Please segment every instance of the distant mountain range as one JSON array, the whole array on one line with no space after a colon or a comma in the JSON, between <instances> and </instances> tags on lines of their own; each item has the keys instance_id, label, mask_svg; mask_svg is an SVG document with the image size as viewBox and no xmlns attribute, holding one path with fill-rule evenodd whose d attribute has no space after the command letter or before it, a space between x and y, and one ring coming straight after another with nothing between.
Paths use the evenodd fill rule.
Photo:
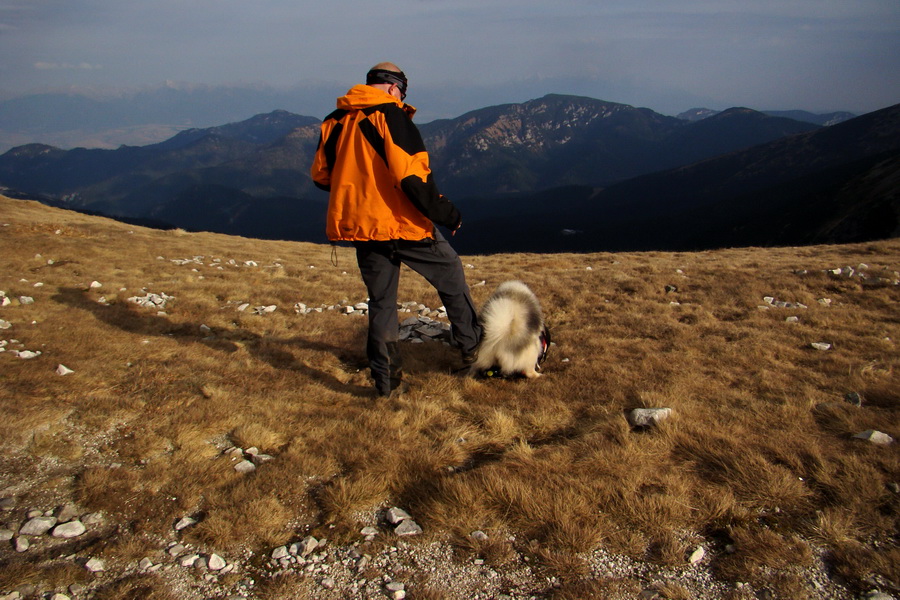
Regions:
<instances>
[{"instance_id":1,"label":"distant mountain range","mask_svg":"<svg viewBox=\"0 0 900 600\"><path fill-rule=\"evenodd\" d=\"M204 128L246 119L248 115L266 113L277 108L300 114L309 114L310 107L316 107L311 114L322 116L334 106L335 86L305 81L302 87L280 88L263 85L204 85L172 82L136 90L115 92L111 91L72 90L68 92L43 93L0 99L0 153L25 143L42 143L62 148L76 147L114 149L121 145L140 146L158 143L187 128ZM803 111L780 113L762 111L773 116L783 116L820 125L832 124L853 116L848 113L818 115ZM425 109L446 110L446 103L440 96L424 98L417 95ZM678 116L686 120L696 120L703 114L710 115L718 112L705 109L694 109Z\"/></svg>"},{"instance_id":2,"label":"distant mountain range","mask_svg":"<svg viewBox=\"0 0 900 600\"><path fill-rule=\"evenodd\" d=\"M661 115L653 111L584 97L551 95L524 103L495 106L420 125L440 188L463 208L467 234L454 242L464 252L596 250L627 248L691 248L718 245L778 243L792 235L813 243L824 237L894 235L887 213L873 220L879 227L847 224L861 215L851 206L860 193L870 199L871 210L892 212L896 230L895 166L891 161L900 149L896 106L828 127L738 107L693 121ZM0 184L19 194L38 196L48 203L134 220L250 236L322 242L326 195L314 189L307 173L318 138L318 119L278 110L224 126L186 130L159 144L110 150L60 149L38 143L17 147L0 156ZM849 214L850 221L829 229L820 221L826 205ZM791 227L779 217L812 203L815 214ZM727 225L727 217L744 214L741 223ZM820 233L807 231L815 220Z\"/></svg>"},{"instance_id":3,"label":"distant mountain range","mask_svg":"<svg viewBox=\"0 0 900 600\"><path fill-rule=\"evenodd\" d=\"M797 246L810 244L859 242L900 236L900 104L833 126L791 136L675 169L644 175L601 189L577 186L494 202L486 212L486 201L466 201L461 209L475 220L461 245L464 252L479 253L522 251L580 252L598 248L609 250L695 250L740 246Z\"/></svg>"},{"instance_id":4,"label":"distant mountain range","mask_svg":"<svg viewBox=\"0 0 900 600\"><path fill-rule=\"evenodd\" d=\"M270 112L275 107L297 112L308 106L333 106L334 94L331 89L279 89L264 85L212 86L167 82L167 84L129 92L94 94L84 91L65 93L44 93L0 100L0 152L25 143L38 142L65 148L80 147L114 149L121 145L147 145L164 140L185 129L210 127L246 119L248 115Z\"/></svg>"},{"instance_id":5,"label":"distant mountain range","mask_svg":"<svg viewBox=\"0 0 900 600\"><path fill-rule=\"evenodd\" d=\"M856 117L857 115L846 111L818 114L800 110L793 110L791 111L761 111L769 116L782 117L824 126L834 125ZM677 115L677 118L694 122L719 114L721 111L704 108L694 108Z\"/></svg>"}]
</instances>

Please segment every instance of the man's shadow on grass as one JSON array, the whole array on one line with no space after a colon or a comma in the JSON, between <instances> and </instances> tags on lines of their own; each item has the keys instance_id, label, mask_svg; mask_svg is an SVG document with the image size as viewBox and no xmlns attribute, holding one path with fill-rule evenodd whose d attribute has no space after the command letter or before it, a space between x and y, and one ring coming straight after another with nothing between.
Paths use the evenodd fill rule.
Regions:
<instances>
[{"instance_id":1,"label":"man's shadow on grass","mask_svg":"<svg viewBox=\"0 0 900 600\"><path fill-rule=\"evenodd\" d=\"M200 324L177 324L169 320L166 316L148 312L153 309L143 309L121 301L103 305L82 289L74 288L60 288L59 292L53 296L53 300L70 307L87 311L100 321L127 332L147 336L170 337L184 344L201 344L222 352L231 353L243 348L255 358L265 362L277 369L296 371L336 392L363 397L372 396L372 387L345 383L325 370L312 367L299 360L284 347L291 346L307 350L330 353L337 357L347 371L358 370L365 365L365 360L344 348L325 343L296 336L291 338L275 338L263 336L243 328L227 329L217 327L201 328ZM354 347L364 346L362 341Z\"/></svg>"}]
</instances>

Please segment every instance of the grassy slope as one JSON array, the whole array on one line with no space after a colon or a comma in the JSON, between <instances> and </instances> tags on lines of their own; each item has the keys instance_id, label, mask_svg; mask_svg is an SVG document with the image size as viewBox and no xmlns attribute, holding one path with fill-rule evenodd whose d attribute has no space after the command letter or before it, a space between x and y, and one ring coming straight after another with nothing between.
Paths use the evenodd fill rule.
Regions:
<instances>
[{"instance_id":1,"label":"grassy slope","mask_svg":"<svg viewBox=\"0 0 900 600\"><path fill-rule=\"evenodd\" d=\"M499 568L516 553L528 553L572 589L584 589L583 554L597 548L667 565L679 565L698 543L716 550L715 576L768 588L785 597L815 597L792 568L810 562L814 547L825 546L834 577L852 590L867 589L866 577L900 583L898 536L900 450L851 439L856 432L874 428L900 439L900 287L874 281L900 270L900 240L848 246L725 250L712 252L470 256L463 259L478 304L504 279L521 278L540 296L556 342L542 378L534 383L466 380L454 374L458 353L439 344L403 345L412 392L399 400L374 402L363 370L365 318L328 311L298 316L294 303L316 306L366 300L350 248L337 248L335 269L329 246L150 230L0 197L0 289L15 300L0 313L12 326L0 338L20 340L0 355L0 496L16 497L17 509L76 502L86 510L103 510L120 529L102 550L110 561L138 559L186 513L206 517L186 535L190 541L218 552L265 551L308 530L349 541L379 506L402 505L425 527L426 535L495 561ZM277 457L249 478L235 473L223 446L257 447ZM46 568L0 549L7 576L0 575L0 591L22 578L39 581L50 577ZM671 407L673 417L654 431L632 432L623 415L635 407ZM405 271L399 297L436 308L441 302L426 282ZM174 295L162 316L126 301L149 292ZM481 548L467 537L474 528L518 538ZM827 274L826 269L866 263L869 280ZM279 306L267 317L236 310L244 303ZM764 296L808 306L804 309L762 308ZM41 350L36 360L17 359L11 349ZM865 398L861 409L842 401L853 390ZM54 373L58 363L75 370L65 377ZM829 342L832 350L814 350L811 342ZM19 305L18 296L34 296L35 304Z\"/></svg>"}]
</instances>

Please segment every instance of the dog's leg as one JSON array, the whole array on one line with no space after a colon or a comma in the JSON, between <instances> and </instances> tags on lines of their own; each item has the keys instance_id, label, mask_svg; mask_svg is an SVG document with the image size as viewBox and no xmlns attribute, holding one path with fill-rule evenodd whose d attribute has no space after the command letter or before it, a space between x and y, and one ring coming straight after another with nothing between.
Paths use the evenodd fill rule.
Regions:
<instances>
[{"instance_id":1,"label":"dog's leg","mask_svg":"<svg viewBox=\"0 0 900 600\"><path fill-rule=\"evenodd\" d=\"M531 379L535 379L541 377L541 373L538 373L533 367L532 369L524 371L523 373L527 378Z\"/></svg>"}]
</instances>

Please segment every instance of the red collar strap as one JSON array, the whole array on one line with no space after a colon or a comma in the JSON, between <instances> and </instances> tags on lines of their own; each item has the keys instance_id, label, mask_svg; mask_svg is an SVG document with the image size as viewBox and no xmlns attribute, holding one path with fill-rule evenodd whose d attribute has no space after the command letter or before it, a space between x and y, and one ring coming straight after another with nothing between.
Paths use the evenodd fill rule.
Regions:
<instances>
[{"instance_id":1,"label":"red collar strap","mask_svg":"<svg viewBox=\"0 0 900 600\"><path fill-rule=\"evenodd\" d=\"M538 365L541 365L546 359L549 349L551 342L551 337L549 329L545 326L542 330L540 335L541 349L542 347L541 353L538 359Z\"/></svg>"}]
</instances>

